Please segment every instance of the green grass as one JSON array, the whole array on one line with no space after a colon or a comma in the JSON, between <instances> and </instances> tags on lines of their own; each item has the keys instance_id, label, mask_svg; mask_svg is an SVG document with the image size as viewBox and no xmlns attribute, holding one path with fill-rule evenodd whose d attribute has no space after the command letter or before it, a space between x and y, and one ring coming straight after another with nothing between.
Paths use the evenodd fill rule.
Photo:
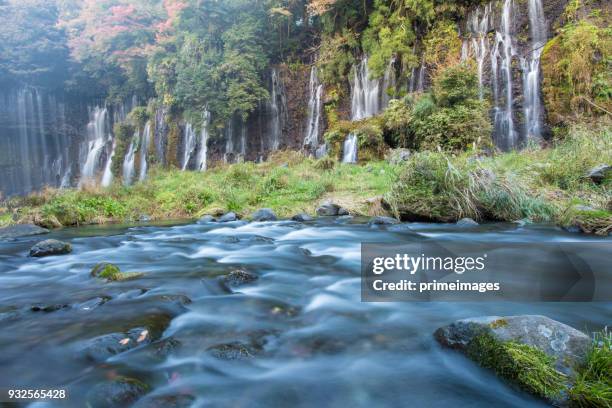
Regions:
<instances>
[{"instance_id":1,"label":"green grass","mask_svg":"<svg viewBox=\"0 0 612 408\"><path fill-rule=\"evenodd\" d=\"M594 343L592 348L587 355L586 361L583 366L579 368L577 377L573 387L570 391L569 395L572 406L581 408L594 407L608 408L612 407L612 334L606 331L603 331L595 336Z\"/></svg>"}]
</instances>

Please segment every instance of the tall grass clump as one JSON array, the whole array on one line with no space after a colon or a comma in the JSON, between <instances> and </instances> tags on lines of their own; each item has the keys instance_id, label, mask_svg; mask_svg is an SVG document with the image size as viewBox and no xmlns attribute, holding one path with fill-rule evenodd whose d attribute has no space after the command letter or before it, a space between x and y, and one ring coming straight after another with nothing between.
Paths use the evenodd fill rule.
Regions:
<instances>
[{"instance_id":1,"label":"tall grass clump","mask_svg":"<svg viewBox=\"0 0 612 408\"><path fill-rule=\"evenodd\" d=\"M578 374L573 386L569 394L572 407L586 408L595 407L608 408L612 407L612 333L605 330L600 333L596 334L593 345L586 357L585 363L578 370Z\"/></svg>"},{"instance_id":2,"label":"tall grass clump","mask_svg":"<svg viewBox=\"0 0 612 408\"><path fill-rule=\"evenodd\" d=\"M396 216L405 220L428 220L448 222L467 217L479 220L486 219L504 221L510 221L525 218L541 221L548 221L554 213L554 209L542 199L530 193L519 178L507 173L495 173L487 161L467 155L453 156L442 153L421 152L415 155L405 166L399 177L398 182L394 184L386 197Z\"/></svg>"}]
</instances>

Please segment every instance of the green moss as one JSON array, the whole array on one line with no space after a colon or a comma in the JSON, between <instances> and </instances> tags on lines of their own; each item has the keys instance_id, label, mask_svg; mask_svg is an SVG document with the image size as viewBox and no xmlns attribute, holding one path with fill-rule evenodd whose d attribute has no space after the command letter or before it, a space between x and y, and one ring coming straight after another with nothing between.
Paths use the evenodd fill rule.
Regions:
<instances>
[{"instance_id":1,"label":"green moss","mask_svg":"<svg viewBox=\"0 0 612 408\"><path fill-rule=\"evenodd\" d=\"M124 273L120 271L119 267L113 264L107 263L100 263L93 267L90 273L90 276L108 280L106 281L122 281L135 279L144 275L141 273Z\"/></svg>"},{"instance_id":2,"label":"green moss","mask_svg":"<svg viewBox=\"0 0 612 408\"><path fill-rule=\"evenodd\" d=\"M493 370L501 377L514 383L526 391L546 399L551 400L561 397L566 388L565 383L566 377L554 368L554 359L542 351L534 347L514 342L501 342L497 340L490 334L484 333L475 337L468 346L467 352L470 357L482 366Z\"/></svg>"},{"instance_id":3,"label":"green moss","mask_svg":"<svg viewBox=\"0 0 612 408\"><path fill-rule=\"evenodd\" d=\"M491 323L490 326L493 330L494 329L507 326L508 324L507 320L505 319L498 319Z\"/></svg>"}]
</instances>

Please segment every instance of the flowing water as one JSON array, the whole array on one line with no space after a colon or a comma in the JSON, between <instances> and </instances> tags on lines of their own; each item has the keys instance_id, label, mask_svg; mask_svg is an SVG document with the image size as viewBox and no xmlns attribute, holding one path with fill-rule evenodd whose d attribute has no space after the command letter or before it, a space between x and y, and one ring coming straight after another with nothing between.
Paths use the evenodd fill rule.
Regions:
<instances>
[{"instance_id":1,"label":"flowing water","mask_svg":"<svg viewBox=\"0 0 612 408\"><path fill-rule=\"evenodd\" d=\"M305 136L303 145L316 150L319 146L320 126L321 118L323 87L318 78L316 66L313 65L311 69L309 84L309 94L308 111Z\"/></svg>"},{"instance_id":2,"label":"flowing water","mask_svg":"<svg viewBox=\"0 0 612 408\"><path fill-rule=\"evenodd\" d=\"M102 154L107 144L112 141L112 135L110 132L110 121L107 108L97 106L90 110L90 120L87 126L87 133L85 142L82 147L80 156L84 158L80 176L80 183L87 183L95 181L98 171L102 168L106 168L107 166L101 167Z\"/></svg>"},{"instance_id":3,"label":"flowing water","mask_svg":"<svg viewBox=\"0 0 612 408\"><path fill-rule=\"evenodd\" d=\"M203 120L200 137L200 145L198 153L196 166L196 170L201 171L205 171L207 168L207 160L208 142L209 134L210 116L210 112L206 109L203 114Z\"/></svg>"},{"instance_id":4,"label":"flowing water","mask_svg":"<svg viewBox=\"0 0 612 408\"><path fill-rule=\"evenodd\" d=\"M142 142L140 148L140 164L139 181L145 181L148 169L148 164L147 159L150 143L151 145L151 122L147 121L144 128Z\"/></svg>"},{"instance_id":5,"label":"flowing water","mask_svg":"<svg viewBox=\"0 0 612 408\"><path fill-rule=\"evenodd\" d=\"M529 0L528 10L530 26L531 44L531 49L526 57L522 58L521 63L523 70L524 85L523 83L524 95L525 134L528 139L533 139L537 140L541 138L542 128L542 114L540 88L540 60L543 48L547 40L547 25L541 0Z\"/></svg>"},{"instance_id":6,"label":"flowing water","mask_svg":"<svg viewBox=\"0 0 612 408\"><path fill-rule=\"evenodd\" d=\"M380 112L380 80L370 78L368 66L368 58L364 57L358 65L353 68L353 80L351 84L351 120L359 120L373 116Z\"/></svg>"},{"instance_id":7,"label":"flowing water","mask_svg":"<svg viewBox=\"0 0 612 408\"><path fill-rule=\"evenodd\" d=\"M269 126L270 148L272 150L279 150L283 130L287 117L287 107L285 94L283 86L276 69L272 69L271 72L269 109L270 109L271 120Z\"/></svg>"},{"instance_id":8,"label":"flowing water","mask_svg":"<svg viewBox=\"0 0 612 408\"><path fill-rule=\"evenodd\" d=\"M139 139L139 130L137 129L133 136L127 152L124 158L123 167L123 181L124 185L128 186L132 184L135 173L135 162L136 150L138 149Z\"/></svg>"},{"instance_id":9,"label":"flowing water","mask_svg":"<svg viewBox=\"0 0 612 408\"><path fill-rule=\"evenodd\" d=\"M543 403L505 384L489 371L481 368L457 352L441 348L432 337L433 330L456 319L488 315L542 314L586 331L600 330L612 317L611 303L360 303L360 242L412 243L432 239L468 242L557 242L596 240L550 227L536 225L490 224L467 230L452 225L406 224L379 228L335 218L323 218L306 225L287 221L264 223L195 224L172 226L88 227L58 231L48 236L72 242L75 251L69 255L36 259L27 257L28 248L41 237L0 243L0 350L0 378L22 388L67 388L73 406L83 406L87 395L98 384L121 375L138 379L152 386L149 398L162 395L183 395L200 407L269 407L273 406L378 407L428 406L513 407L545 407ZM91 344L93 338L147 326L154 343L142 342L140 347L93 362ZM141 279L107 284L88 276L92 265L102 261L116 263L122 270L146 273ZM235 268L243 268L260 277L256 282L226 291L217 279ZM46 305L59 305L55 311L33 311Z\"/></svg>"},{"instance_id":10,"label":"flowing water","mask_svg":"<svg viewBox=\"0 0 612 408\"><path fill-rule=\"evenodd\" d=\"M187 169L192 156L194 154L196 147L196 133L194 128L190 123L185 124L184 137L183 155L182 166L182 171Z\"/></svg>"},{"instance_id":11,"label":"flowing water","mask_svg":"<svg viewBox=\"0 0 612 408\"><path fill-rule=\"evenodd\" d=\"M343 158L342 162L347 163L357 163L358 145L358 138L354 133L350 133L347 137L343 145Z\"/></svg>"}]
</instances>

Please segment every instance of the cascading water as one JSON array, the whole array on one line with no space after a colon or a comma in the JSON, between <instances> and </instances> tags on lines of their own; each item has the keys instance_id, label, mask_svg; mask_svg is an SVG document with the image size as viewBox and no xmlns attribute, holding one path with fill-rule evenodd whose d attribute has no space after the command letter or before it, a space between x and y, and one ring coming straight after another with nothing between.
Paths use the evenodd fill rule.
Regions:
<instances>
[{"instance_id":1,"label":"cascading water","mask_svg":"<svg viewBox=\"0 0 612 408\"><path fill-rule=\"evenodd\" d=\"M368 58L364 57L360 63L352 70L354 71L352 84L351 111L351 120L359 120L373 116L379 113L380 109L380 81L370 78L368 67Z\"/></svg>"},{"instance_id":2,"label":"cascading water","mask_svg":"<svg viewBox=\"0 0 612 408\"><path fill-rule=\"evenodd\" d=\"M491 85L493 107L492 114L494 125L493 138L497 146L505 150L519 147L523 140L538 139L542 136L542 109L540 83L540 59L543 47L547 40L547 23L544 14L541 0L528 0L527 11L519 10L511 0L503 0L500 9L496 7L497 2L493 2L483 7L478 7L468 15L466 28L469 38L464 41L462 49L462 59L473 57L477 63L480 99L484 98L487 81L487 74ZM520 12L528 15L531 44L524 44L519 34L515 15L520 16ZM522 90L515 79L518 75L514 62L519 57L522 74ZM522 117L515 111L521 107L523 111L524 129L516 124L516 118ZM501 15L496 18L494 10L501 9ZM490 62L490 69L486 65L487 57ZM524 52L518 52L526 47L530 49ZM495 32L493 38L488 34Z\"/></svg>"},{"instance_id":3,"label":"cascading water","mask_svg":"<svg viewBox=\"0 0 612 408\"><path fill-rule=\"evenodd\" d=\"M101 182L101 186L103 187L107 187L111 185L112 183L113 178L112 167L112 162L114 158L115 154L116 146L116 142L117 141L113 140L112 150L108 160L107 160L102 178Z\"/></svg>"},{"instance_id":4,"label":"cascading water","mask_svg":"<svg viewBox=\"0 0 612 408\"><path fill-rule=\"evenodd\" d=\"M247 146L247 127L244 123L241 129L241 136L240 141L241 145L240 152L241 155L243 160L244 160L246 156Z\"/></svg>"},{"instance_id":5,"label":"cascading water","mask_svg":"<svg viewBox=\"0 0 612 408\"><path fill-rule=\"evenodd\" d=\"M148 168L148 163L147 159L150 143L151 145L151 122L147 121L144 128L141 146L140 147L140 164L139 181L143 181L146 179Z\"/></svg>"},{"instance_id":6,"label":"cascading water","mask_svg":"<svg viewBox=\"0 0 612 408\"><path fill-rule=\"evenodd\" d=\"M270 126L270 146L271 150L277 150L280 146L280 142L284 125L287 118L286 100L284 90L276 69L272 69L271 73L271 77L270 100L269 105L271 117Z\"/></svg>"},{"instance_id":7,"label":"cascading water","mask_svg":"<svg viewBox=\"0 0 612 408\"><path fill-rule=\"evenodd\" d=\"M385 71L383 78L382 87L381 108L383 109L387 107L392 97L395 93L396 89L396 81L397 83L395 68L395 58L392 58L389 63Z\"/></svg>"},{"instance_id":8,"label":"cascading water","mask_svg":"<svg viewBox=\"0 0 612 408\"><path fill-rule=\"evenodd\" d=\"M303 144L311 149L319 149L319 144L321 113L322 102L323 86L319 81L316 68L314 65L311 69L309 85L309 95L308 112L304 142Z\"/></svg>"},{"instance_id":9,"label":"cascading water","mask_svg":"<svg viewBox=\"0 0 612 408\"><path fill-rule=\"evenodd\" d=\"M93 110L90 110L90 120L87 126L86 139L81 154L84 159L81 171L80 185L87 182L95 182L95 178L100 168L100 164L102 153L107 143L113 139L109 129L110 127L108 115L108 108L96 106ZM109 158L109 162L112 160Z\"/></svg>"},{"instance_id":10,"label":"cascading water","mask_svg":"<svg viewBox=\"0 0 612 408\"><path fill-rule=\"evenodd\" d=\"M139 132L137 129L133 136L128 150L124 159L123 166L123 181L124 185L128 186L132 184L133 179L135 172L135 154L138 147L139 141Z\"/></svg>"},{"instance_id":11,"label":"cascading water","mask_svg":"<svg viewBox=\"0 0 612 408\"><path fill-rule=\"evenodd\" d=\"M187 123L185 126L183 153L182 170L186 170L189 164L190 160L192 156L195 151L196 145L196 135L195 130L191 124L192 123Z\"/></svg>"},{"instance_id":12,"label":"cascading water","mask_svg":"<svg viewBox=\"0 0 612 408\"><path fill-rule=\"evenodd\" d=\"M524 100L523 104L525 120L525 134L528 139L539 139L541 136L541 118L542 114L541 110L540 79L540 60L543 47L547 40L547 26L542 4L542 0L529 0L528 9L532 47L528 56L522 59L521 64L523 69L524 87Z\"/></svg>"},{"instance_id":13,"label":"cascading water","mask_svg":"<svg viewBox=\"0 0 612 408\"><path fill-rule=\"evenodd\" d=\"M344 143L343 148L343 158L342 162L347 163L357 163L357 136L351 132L347 137Z\"/></svg>"},{"instance_id":14,"label":"cascading water","mask_svg":"<svg viewBox=\"0 0 612 408\"><path fill-rule=\"evenodd\" d=\"M6 196L27 193L47 185L57 187L70 185L71 171L71 162L69 154L70 141L66 133L66 124L63 104L58 102L54 96L32 86L0 92L0 194Z\"/></svg>"},{"instance_id":15,"label":"cascading water","mask_svg":"<svg viewBox=\"0 0 612 408\"><path fill-rule=\"evenodd\" d=\"M209 131L208 129L210 124L210 112L206 109L203 114L203 120L201 132L200 137L200 146L197 158L196 169L199 171L205 171L207 168L207 158Z\"/></svg>"},{"instance_id":16,"label":"cascading water","mask_svg":"<svg viewBox=\"0 0 612 408\"><path fill-rule=\"evenodd\" d=\"M225 148L224 161L227 163L231 162L234 153L233 132L233 121L234 120L230 119L227 124L225 134Z\"/></svg>"}]
</instances>

